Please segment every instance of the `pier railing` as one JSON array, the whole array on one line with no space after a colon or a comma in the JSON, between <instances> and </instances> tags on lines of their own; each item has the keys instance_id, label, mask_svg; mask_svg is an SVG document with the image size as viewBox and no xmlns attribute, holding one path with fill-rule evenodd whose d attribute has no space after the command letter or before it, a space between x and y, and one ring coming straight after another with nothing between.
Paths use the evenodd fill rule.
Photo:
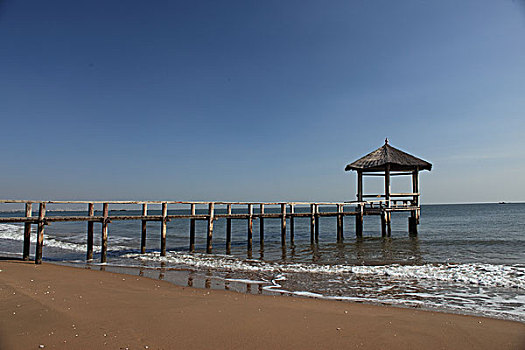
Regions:
<instances>
[{"instance_id":1,"label":"pier railing","mask_svg":"<svg viewBox=\"0 0 525 350\"><path fill-rule=\"evenodd\" d=\"M238 219L247 220L247 249L251 252L253 243L253 220L259 219L259 244L264 246L264 219L276 218L281 220L281 245L286 246L287 218L289 223L289 243L294 244L294 219L298 217L310 218L310 240L312 244L319 243L319 217L336 217L337 234L336 238L339 243L343 240L343 221L345 216L356 216L356 236L363 236L363 215L381 215L383 235L390 235L390 211L419 210L411 202L406 201L400 205L390 205L384 198L369 201L337 202L233 202L175 201L41 201L19 200L0 200L4 204L25 204L25 216L16 216L0 217L0 223L24 223L23 259L28 261L31 238L31 225L37 225L37 235L35 253L35 261L38 265L42 260L42 252L45 226L55 222L87 222L87 247L86 258L90 261L93 257L93 243L94 223L101 223L101 262L107 262L107 252L108 225L113 221L140 220L142 224L141 239L141 253L145 253L147 232L146 225L148 221L157 221L161 223L160 234L160 256L166 256L166 244L167 222L177 219L189 219L189 249L192 253L195 249L195 221L200 220L207 220L206 253L212 253L214 221L220 218L226 218L226 254L231 252L231 220ZM59 205L86 205L85 215L45 215L48 204ZM118 206L137 205L141 208L140 215L123 214L119 215L110 215L109 205ZM160 205L160 215L147 214L152 205ZM168 212L168 206L179 211L184 208L189 214ZM197 214L197 206L207 208L207 214ZM38 205L38 215L33 216L33 204ZM243 209L242 213L233 213L233 207ZM102 205L102 210L95 212L95 205ZM295 211L300 207L308 209L300 212ZM259 209L254 212L254 206ZM266 211L271 208L273 212ZM74 210L76 212L84 210Z\"/></svg>"}]
</instances>

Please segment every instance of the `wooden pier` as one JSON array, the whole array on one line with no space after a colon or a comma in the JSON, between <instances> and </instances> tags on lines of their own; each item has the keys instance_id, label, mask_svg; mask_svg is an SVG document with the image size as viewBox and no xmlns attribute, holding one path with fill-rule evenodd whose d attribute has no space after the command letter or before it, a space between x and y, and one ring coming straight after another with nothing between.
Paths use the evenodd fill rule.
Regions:
<instances>
[{"instance_id":1,"label":"wooden pier","mask_svg":"<svg viewBox=\"0 0 525 350\"><path fill-rule=\"evenodd\" d=\"M295 218L302 217L310 219L310 244L319 243L319 223L322 217L336 217L335 241L342 242L344 238L344 217L355 216L355 234L358 239L363 236L363 216L374 215L380 216L382 237L391 236L391 213L396 212L409 212L408 229L409 234L416 235L420 215L419 170L431 170L431 164L390 146L387 139L385 145L373 152L346 166L345 170L357 170L357 201L345 202L205 202L183 201L42 201L20 200L0 200L4 204L25 204L25 216L0 217L0 223L24 223L23 260L29 260L32 224L37 226L36 234L35 263L40 264L42 260L45 227L53 223L62 222L87 222L87 242L86 260L93 260L94 223L100 224L101 240L101 248L100 261L104 264L107 260L108 227L111 222L136 220L141 222L140 253L146 253L147 222L155 221L160 223L160 256L166 256L167 223L172 220L182 219L189 220L188 247L190 252L195 252L196 220L207 220L206 239L206 253L212 253L214 224L216 219L226 218L226 253L231 254L232 232L232 220L247 220L246 246L249 253L253 249L253 220L259 220L259 246L264 247L265 232L264 227L265 219L280 219L280 238L282 247L286 246L287 232L289 232L289 241L293 246L295 237ZM78 216L56 215L46 215L47 204L60 205L81 205L85 208L85 215ZM363 194L363 176L383 176L385 183L385 190L383 194ZM412 193L390 193L390 177L409 174L412 178ZM140 215L111 215L110 205L123 207L128 205L141 206ZM161 207L160 215L152 215L148 212L153 204ZM197 214L197 206L207 208L207 214ZM96 216L95 205L101 206L102 210ZM38 215L33 215L33 207L38 205ZM259 208L256 213L253 208ZM173 215L174 210L179 213ZM186 214L181 214L182 209Z\"/></svg>"},{"instance_id":2,"label":"wooden pier","mask_svg":"<svg viewBox=\"0 0 525 350\"><path fill-rule=\"evenodd\" d=\"M141 228L136 231L141 233L140 242L140 251L143 255L146 251L147 222L160 222L160 256L166 256L167 224L170 220L182 219L189 220L188 241L188 251L195 252L195 221L200 220L207 221L206 242L206 253L212 253L213 243L214 220L226 218L226 254L231 253L231 220L247 220L247 250L251 252L253 245L253 220L259 219L259 245L264 246L264 219L280 219L281 244L285 247L288 233L290 244L294 244L295 234L294 218L301 217L310 219L310 243L316 245L319 241L319 220L326 217L336 217L335 241L343 242L343 231L344 217L355 216L361 225L356 226L356 237L362 237L363 231L362 219L364 215L374 215L385 216L394 211L410 211L418 209L406 201L401 202L397 201L388 208L383 200L360 202L252 202L194 202L172 201L46 201L1 200L0 203L16 203L25 205L25 216L0 217L0 223L24 223L23 259L28 261L32 226L36 225L36 240L35 261L38 265L42 261L45 226L60 222L87 222L86 244L87 242L86 260L93 260L94 234L94 224L100 224L101 242L100 262L107 262L108 229L111 222L136 220L141 222ZM86 209L84 216L56 215L47 215L48 204L59 205L85 205ZM142 213L135 215L110 215L110 205L121 207L128 205L142 205ZM150 215L147 209L153 205L161 205L160 215ZM208 206L207 214L196 214L196 206ZM178 211L182 209L188 210L188 214L170 214L169 210ZM310 208L308 212L297 212L296 207ZM95 205L103 207L96 216ZM279 212L269 212L267 208L279 209ZM33 205L38 207L38 213L33 214ZM254 206L260 207L258 212L253 211ZM234 208L244 213L233 212Z\"/></svg>"}]
</instances>

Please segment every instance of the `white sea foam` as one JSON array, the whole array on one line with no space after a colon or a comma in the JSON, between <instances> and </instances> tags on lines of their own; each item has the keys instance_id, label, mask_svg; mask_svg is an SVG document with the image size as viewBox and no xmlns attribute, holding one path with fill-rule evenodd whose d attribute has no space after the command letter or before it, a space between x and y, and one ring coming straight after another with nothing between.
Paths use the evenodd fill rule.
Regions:
<instances>
[{"instance_id":1,"label":"white sea foam","mask_svg":"<svg viewBox=\"0 0 525 350\"><path fill-rule=\"evenodd\" d=\"M44 234L44 246L62 249L71 251L84 252L86 251L87 247L86 243L78 243L62 240L57 237L53 237L45 233ZM20 225L8 224L0 224L0 239L8 239L20 241L24 239L23 235L24 227ZM120 251L130 248L127 246L113 244L107 251ZM112 239L112 242L117 243L125 243L131 239L124 237L117 237ZM95 253L100 253L100 246L94 246L93 249ZM74 240L74 234L69 237Z\"/></svg>"},{"instance_id":2,"label":"white sea foam","mask_svg":"<svg viewBox=\"0 0 525 350\"><path fill-rule=\"evenodd\" d=\"M233 257L198 254L189 254L178 252L168 252L167 256L162 257L157 251L143 255L131 253L122 256L142 261L161 262L168 264L199 269L204 268L225 271L277 273L316 273L337 275L348 274L355 276L370 277L394 280L424 280L457 283L480 286L514 288L525 289L525 267L521 266L482 264L478 263L460 264L454 264L392 265L370 266L338 265L320 265L301 263L282 264L255 260L244 260Z\"/></svg>"}]
</instances>

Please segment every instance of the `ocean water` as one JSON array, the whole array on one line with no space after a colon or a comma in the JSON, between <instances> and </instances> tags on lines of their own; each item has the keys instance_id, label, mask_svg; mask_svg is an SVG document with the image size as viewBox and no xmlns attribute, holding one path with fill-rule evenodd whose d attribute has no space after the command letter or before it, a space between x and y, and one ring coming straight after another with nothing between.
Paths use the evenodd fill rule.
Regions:
<instances>
[{"instance_id":1,"label":"ocean water","mask_svg":"<svg viewBox=\"0 0 525 350\"><path fill-rule=\"evenodd\" d=\"M205 254L206 234L206 221L196 221L196 253L188 253L189 220L172 220L167 225L167 256L160 257L160 223L148 222L147 253L140 254L140 221L112 222L109 226L107 264L99 264L100 224L95 224L95 258L87 265L85 261L86 241L86 223L56 223L46 226L44 244L44 261L141 275L167 280L177 284L205 288L219 288L249 293L280 294L410 307L525 321L525 204L464 204L459 205L423 205L418 237L409 237L407 233L407 214L397 213L392 214L392 237L382 238L380 232L380 220L378 216L364 217L364 238L355 239L354 217L346 217L344 223L345 243L336 243L336 219L320 217L320 242L314 245L310 245L310 224L308 218L295 218L295 243L282 248L280 240L280 219L265 219L265 239L264 250L259 245L259 221L254 219L253 248L249 253L246 246L247 220L232 220L232 254L225 254L225 219L215 220L213 240L213 254ZM21 257L23 226L15 224L0 224L0 256ZM76 211L59 212L50 207L47 215L85 215ZM138 214L139 211L112 211L110 215ZM1 212L0 216L22 216L20 212ZM154 207L150 214L158 214ZM36 238L33 230L32 241Z\"/></svg>"}]
</instances>

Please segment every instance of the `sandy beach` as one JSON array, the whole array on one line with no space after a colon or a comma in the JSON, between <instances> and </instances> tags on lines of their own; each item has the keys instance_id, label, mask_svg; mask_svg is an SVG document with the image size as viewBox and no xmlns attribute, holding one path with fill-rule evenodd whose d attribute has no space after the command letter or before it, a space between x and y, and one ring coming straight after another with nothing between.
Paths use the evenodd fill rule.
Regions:
<instances>
[{"instance_id":1,"label":"sandy beach","mask_svg":"<svg viewBox=\"0 0 525 350\"><path fill-rule=\"evenodd\" d=\"M36 349L40 348L79 349L169 349L180 348L203 349L273 349L336 349L525 349L525 325L517 322L417 310L302 298L242 294L233 292L180 287L166 282L141 277L46 264L38 266L30 262L0 260L0 333L0 349Z\"/></svg>"}]
</instances>

